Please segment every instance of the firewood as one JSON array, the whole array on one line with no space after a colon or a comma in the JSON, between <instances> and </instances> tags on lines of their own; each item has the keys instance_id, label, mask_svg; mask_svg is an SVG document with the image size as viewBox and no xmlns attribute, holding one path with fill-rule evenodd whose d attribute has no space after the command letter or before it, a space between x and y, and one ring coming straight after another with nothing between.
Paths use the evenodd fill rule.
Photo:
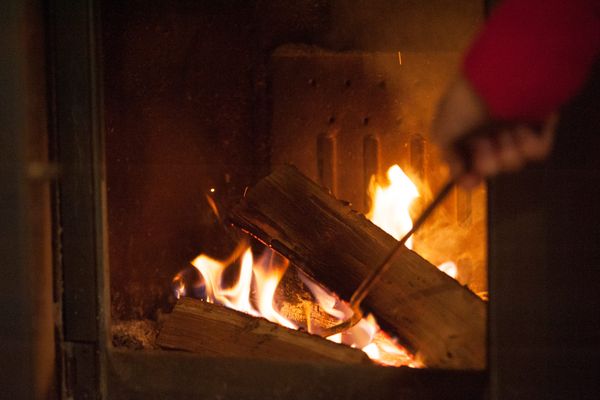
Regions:
<instances>
[{"instance_id":1,"label":"firewood","mask_svg":"<svg viewBox=\"0 0 600 400\"><path fill-rule=\"evenodd\" d=\"M356 364L371 363L365 353L360 350L332 342L317 336L287 328L270 322L265 319L256 317L221 306L186 297L179 300L172 313L167 316L157 340L158 345L164 348L182 350L214 356L307 361L324 362L324 361Z\"/></svg>"},{"instance_id":2,"label":"firewood","mask_svg":"<svg viewBox=\"0 0 600 400\"><path fill-rule=\"evenodd\" d=\"M241 202L231 212L230 221L276 250L305 272L346 300L375 267L389 254L395 243L395 239L303 175L293 166L282 166L248 190ZM486 304L477 296L411 250L405 248L396 258L393 264L362 304L396 334L400 342L426 366L455 369L484 369L486 356Z\"/></svg>"},{"instance_id":3,"label":"firewood","mask_svg":"<svg viewBox=\"0 0 600 400\"><path fill-rule=\"evenodd\" d=\"M337 324L338 319L326 313L317 303L314 297L298 276L297 268L293 265L290 265L278 285L275 297L275 302L276 308L280 314L286 318L310 333L318 332L323 328L327 328Z\"/></svg>"}]
</instances>

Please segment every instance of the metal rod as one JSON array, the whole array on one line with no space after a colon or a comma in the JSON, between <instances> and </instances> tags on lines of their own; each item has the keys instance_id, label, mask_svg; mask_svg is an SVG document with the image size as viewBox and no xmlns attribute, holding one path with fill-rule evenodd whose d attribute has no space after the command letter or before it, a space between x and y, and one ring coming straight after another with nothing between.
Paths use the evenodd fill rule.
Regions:
<instances>
[{"instance_id":1,"label":"metal rod","mask_svg":"<svg viewBox=\"0 0 600 400\"><path fill-rule=\"evenodd\" d=\"M454 180L450 179L444 186L429 205L424 210L413 224L413 226L397 243L394 248L379 266L364 280L351 297L350 303L353 307L361 303L374 285L389 268L393 259L411 236L420 228L430 215L446 197L453 187L454 185Z\"/></svg>"},{"instance_id":2,"label":"metal rod","mask_svg":"<svg viewBox=\"0 0 600 400\"><path fill-rule=\"evenodd\" d=\"M419 216L413 224L413 226L397 243L393 249L376 269L374 269L355 291L350 299L350 303L353 313L352 317L336 325L324 330L321 335L325 337L347 330L358 323L363 315L360 306L362 302L372 288L390 267L394 258L404 246L407 241L424 223L432 213L443 201L454 187L455 181L451 178L438 193L432 201Z\"/></svg>"}]
</instances>

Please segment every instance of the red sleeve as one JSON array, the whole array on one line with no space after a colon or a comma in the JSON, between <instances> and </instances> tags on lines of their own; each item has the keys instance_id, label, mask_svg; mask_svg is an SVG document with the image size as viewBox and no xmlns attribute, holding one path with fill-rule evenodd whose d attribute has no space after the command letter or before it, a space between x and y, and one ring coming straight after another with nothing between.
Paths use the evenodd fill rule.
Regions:
<instances>
[{"instance_id":1,"label":"red sleeve","mask_svg":"<svg viewBox=\"0 0 600 400\"><path fill-rule=\"evenodd\" d=\"M463 66L464 73L480 96L484 99L493 118L515 120L538 121L555 111L575 94L584 83L599 52L600 46L600 0L505 0L494 12L466 55Z\"/></svg>"}]
</instances>

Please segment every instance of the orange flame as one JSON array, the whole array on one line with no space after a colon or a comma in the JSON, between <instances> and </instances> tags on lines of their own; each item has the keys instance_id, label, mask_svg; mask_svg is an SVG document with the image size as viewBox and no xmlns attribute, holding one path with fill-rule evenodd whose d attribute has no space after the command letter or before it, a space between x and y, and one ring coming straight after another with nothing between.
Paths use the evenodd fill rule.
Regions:
<instances>
[{"instance_id":1,"label":"orange flame","mask_svg":"<svg viewBox=\"0 0 600 400\"><path fill-rule=\"evenodd\" d=\"M412 227L412 220L409 213L409 209L413 201L420 196L416 186L398 165L394 165L387 170L387 176L389 184L385 186L379 185L373 176L371 180L369 190L372 202L371 210L366 215L371 221L396 239L397 241L408 232ZM407 248L412 248L412 237L406 243Z\"/></svg>"},{"instance_id":2,"label":"orange flame","mask_svg":"<svg viewBox=\"0 0 600 400\"><path fill-rule=\"evenodd\" d=\"M419 192L416 186L397 164L390 167L387 172L388 184L382 185L378 183L375 176L371 177L369 192L372 202L371 210L366 215L371 221L392 236L397 240L404 236L413 226L409 211L413 201L420 196ZM456 280L458 272L456 264L451 261L447 261L438 266L439 269ZM406 243L406 247L413 249L413 236Z\"/></svg>"},{"instance_id":3,"label":"orange flame","mask_svg":"<svg viewBox=\"0 0 600 400\"><path fill-rule=\"evenodd\" d=\"M192 265L196 268L203 278L205 287L205 301L212 303L218 303L230 308L256 316L260 316L270 321L293 329L297 329L296 325L278 313L273 306L275 290L287 267L287 260L281 265L275 265L272 261L273 250L266 249L259 261L255 264L251 249L248 247L242 256L239 275L236 283L228 288L223 288L223 274L229 264L216 260L202 254L192 261ZM251 291L253 278L257 287L256 296L256 308L251 304Z\"/></svg>"},{"instance_id":4,"label":"orange flame","mask_svg":"<svg viewBox=\"0 0 600 400\"><path fill-rule=\"evenodd\" d=\"M298 326L284 317L275 310L273 303L276 289L288 266L289 262L287 259L283 259L282 265L277 265L274 261L275 255L271 249L264 252L257 265L255 264L254 272L256 280L258 303L258 310L263 317L270 321L292 329L298 329Z\"/></svg>"}]
</instances>

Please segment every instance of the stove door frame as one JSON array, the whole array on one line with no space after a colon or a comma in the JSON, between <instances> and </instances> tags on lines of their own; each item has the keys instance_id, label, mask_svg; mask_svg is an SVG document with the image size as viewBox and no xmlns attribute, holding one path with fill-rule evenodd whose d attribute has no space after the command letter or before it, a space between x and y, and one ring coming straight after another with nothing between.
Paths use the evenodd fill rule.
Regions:
<instances>
[{"instance_id":1,"label":"stove door frame","mask_svg":"<svg viewBox=\"0 0 600 400\"><path fill-rule=\"evenodd\" d=\"M47 5L48 58L50 65L50 135L54 160L61 165L61 178L55 188L54 207L55 264L62 322L59 326L59 349L63 363L61 373L62 398L99 398L122 399L187 398L198 390L229 398L240 398L238 384L246 385L244 394L252 398L287 398L291 395L312 399L319 396L350 397L363 393L372 398L432 398L480 399L487 381L486 372L395 369L371 366L357 368L326 364L285 363L223 358L218 359L175 352L153 351L134 352L113 348L110 339L110 316L109 269L106 215L106 186L104 170L104 143L99 22L99 0L84 0L74 3L67 0L52 0ZM216 366L214 371L204 374L198 379L199 371L207 371L210 366ZM199 382L206 387L191 387ZM314 381L323 382L309 387Z\"/></svg>"},{"instance_id":2,"label":"stove door frame","mask_svg":"<svg viewBox=\"0 0 600 400\"><path fill-rule=\"evenodd\" d=\"M91 0L72 2L65 0L51 0L46 5L46 19L50 124L51 155L60 167L60 178L53 189L55 270L57 294L60 298L61 322L57 325L59 338L58 348L61 353L62 367L60 374L62 398L98 398L105 390L105 362L109 311L108 274L106 249L105 198L102 111L98 32L98 2Z\"/></svg>"}]
</instances>

